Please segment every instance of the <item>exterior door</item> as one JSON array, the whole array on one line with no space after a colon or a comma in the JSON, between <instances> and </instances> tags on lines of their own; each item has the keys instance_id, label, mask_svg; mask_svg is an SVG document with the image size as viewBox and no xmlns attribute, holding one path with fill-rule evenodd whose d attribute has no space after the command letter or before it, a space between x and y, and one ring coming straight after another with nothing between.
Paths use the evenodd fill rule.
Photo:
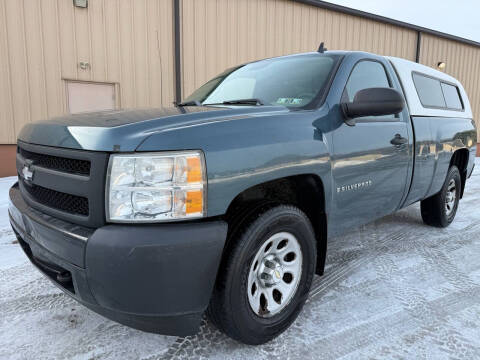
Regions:
<instances>
[{"instance_id":1,"label":"exterior door","mask_svg":"<svg viewBox=\"0 0 480 360\"><path fill-rule=\"evenodd\" d=\"M350 126L345 123L333 132L333 155L332 159L333 167L333 179L335 186L334 205L336 209L335 213L341 215L340 224L349 227L366 223L372 220L394 212L398 207L404 196L407 181L409 162L409 143L398 144L408 138L407 126L408 116L405 112L398 115L367 117L357 118L355 126ZM342 101L352 101L357 91L367 88L378 87L394 87L385 67L381 62L373 60L360 60L354 67L345 86L342 97Z\"/></svg>"}]
</instances>

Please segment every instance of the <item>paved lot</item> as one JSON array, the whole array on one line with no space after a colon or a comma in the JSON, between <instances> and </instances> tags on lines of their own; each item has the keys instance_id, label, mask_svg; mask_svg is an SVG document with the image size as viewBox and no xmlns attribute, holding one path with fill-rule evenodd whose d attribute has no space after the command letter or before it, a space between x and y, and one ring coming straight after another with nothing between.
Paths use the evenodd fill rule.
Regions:
<instances>
[{"instance_id":1,"label":"paved lot","mask_svg":"<svg viewBox=\"0 0 480 360\"><path fill-rule=\"evenodd\" d=\"M67 359L127 359L224 358L254 359L291 358L342 359L424 359L471 359L480 358L480 162L477 162L477 170L469 181L455 221L448 229L430 228L422 224L418 206L414 205L395 214L353 231L345 236L330 239L326 275L315 279L310 298L299 318L287 332L269 344L258 347L248 347L229 340L207 323L203 324L198 335L184 339L143 333L109 321L79 305L61 293L38 273L23 255L8 225L6 207L7 189L13 178L0 179L0 359Z\"/></svg>"}]
</instances>

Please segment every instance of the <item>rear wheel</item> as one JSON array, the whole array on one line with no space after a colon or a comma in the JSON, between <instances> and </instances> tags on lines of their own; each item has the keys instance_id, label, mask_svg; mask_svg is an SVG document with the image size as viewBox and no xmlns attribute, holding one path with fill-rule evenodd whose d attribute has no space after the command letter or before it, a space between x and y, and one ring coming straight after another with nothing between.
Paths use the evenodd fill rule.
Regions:
<instances>
[{"instance_id":1,"label":"rear wheel","mask_svg":"<svg viewBox=\"0 0 480 360\"><path fill-rule=\"evenodd\" d=\"M314 232L306 215L295 207L281 205L261 212L245 222L229 242L222 264L207 315L218 328L232 338L248 344L261 344L269 341L288 328L295 319L306 301L315 269L316 257L316 246Z\"/></svg>"},{"instance_id":2,"label":"rear wheel","mask_svg":"<svg viewBox=\"0 0 480 360\"><path fill-rule=\"evenodd\" d=\"M441 227L447 227L452 222L455 217L459 202L461 191L461 177L458 169L456 166L452 166L449 170L444 184L440 192L433 196L422 201L421 202L421 213L424 223L432 226Z\"/></svg>"}]
</instances>

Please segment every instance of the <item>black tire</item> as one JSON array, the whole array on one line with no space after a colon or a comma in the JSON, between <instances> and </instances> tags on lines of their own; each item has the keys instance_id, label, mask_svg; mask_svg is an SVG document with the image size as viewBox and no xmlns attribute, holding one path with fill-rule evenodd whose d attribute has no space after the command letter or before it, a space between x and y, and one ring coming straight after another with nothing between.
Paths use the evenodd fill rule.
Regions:
<instances>
[{"instance_id":1,"label":"black tire","mask_svg":"<svg viewBox=\"0 0 480 360\"><path fill-rule=\"evenodd\" d=\"M422 201L421 202L421 212L422 218L425 224L443 228L448 226L454 220L458 207L461 191L462 182L461 181L461 177L458 169L456 166L452 166L448 172L443 186L440 192ZM455 184L455 195L456 193L455 201L449 213L446 207L446 202L449 185L453 181Z\"/></svg>"},{"instance_id":2,"label":"black tire","mask_svg":"<svg viewBox=\"0 0 480 360\"><path fill-rule=\"evenodd\" d=\"M210 304L206 316L223 332L230 337L245 344L256 345L266 343L287 329L297 317L307 298L315 270L316 260L316 244L314 231L309 220L305 214L296 207L282 205L267 209L261 209L259 213L246 220L232 236L225 251ZM270 236L280 232L289 232L295 236L300 246L303 258L299 283L290 300L280 312L270 317L261 317L253 311L248 300L247 285L250 268L254 257Z\"/></svg>"}]
</instances>

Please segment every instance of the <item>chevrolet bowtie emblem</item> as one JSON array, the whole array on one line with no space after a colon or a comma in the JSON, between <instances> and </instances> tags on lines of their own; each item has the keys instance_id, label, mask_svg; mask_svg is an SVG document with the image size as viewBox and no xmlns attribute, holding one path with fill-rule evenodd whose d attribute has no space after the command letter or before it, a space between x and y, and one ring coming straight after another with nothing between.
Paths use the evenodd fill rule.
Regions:
<instances>
[{"instance_id":1,"label":"chevrolet bowtie emblem","mask_svg":"<svg viewBox=\"0 0 480 360\"><path fill-rule=\"evenodd\" d=\"M278 270L275 270L275 274L278 279L279 279L281 274L280 273Z\"/></svg>"},{"instance_id":2,"label":"chevrolet bowtie emblem","mask_svg":"<svg viewBox=\"0 0 480 360\"><path fill-rule=\"evenodd\" d=\"M33 170L31 170L29 165L27 164L25 164L22 170L22 174L25 181L32 181L33 179Z\"/></svg>"}]
</instances>

